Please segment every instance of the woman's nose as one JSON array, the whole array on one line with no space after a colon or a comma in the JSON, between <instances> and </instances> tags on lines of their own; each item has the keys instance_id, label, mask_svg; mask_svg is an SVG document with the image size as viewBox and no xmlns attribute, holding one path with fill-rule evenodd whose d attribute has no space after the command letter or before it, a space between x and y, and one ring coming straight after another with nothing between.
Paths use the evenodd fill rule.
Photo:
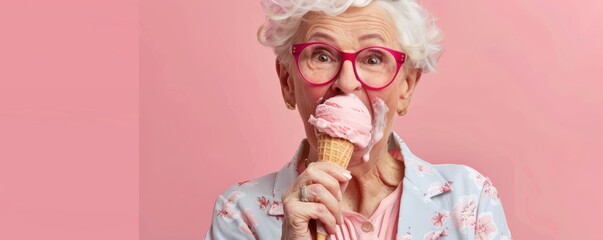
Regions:
<instances>
[{"instance_id":1,"label":"woman's nose","mask_svg":"<svg viewBox=\"0 0 603 240\"><path fill-rule=\"evenodd\" d=\"M354 71L352 62L348 61L344 61L341 67L339 74L337 78L331 86L333 91L337 93L341 93L345 94L353 92L361 88L361 82L357 79Z\"/></svg>"}]
</instances>

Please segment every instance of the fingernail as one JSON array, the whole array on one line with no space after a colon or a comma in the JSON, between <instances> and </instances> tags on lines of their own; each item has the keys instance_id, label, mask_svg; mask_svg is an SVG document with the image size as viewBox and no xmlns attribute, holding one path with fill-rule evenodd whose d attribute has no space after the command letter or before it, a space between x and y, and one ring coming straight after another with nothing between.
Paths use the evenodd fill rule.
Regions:
<instances>
[{"instance_id":1,"label":"fingernail","mask_svg":"<svg viewBox=\"0 0 603 240\"><path fill-rule=\"evenodd\" d=\"M337 192L340 193L338 195L339 199L337 200L342 201L343 199L342 192L341 191Z\"/></svg>"},{"instance_id":2,"label":"fingernail","mask_svg":"<svg viewBox=\"0 0 603 240\"><path fill-rule=\"evenodd\" d=\"M352 177L351 173L349 171L345 170L346 171L342 172L342 174L346 179L350 180Z\"/></svg>"}]
</instances>

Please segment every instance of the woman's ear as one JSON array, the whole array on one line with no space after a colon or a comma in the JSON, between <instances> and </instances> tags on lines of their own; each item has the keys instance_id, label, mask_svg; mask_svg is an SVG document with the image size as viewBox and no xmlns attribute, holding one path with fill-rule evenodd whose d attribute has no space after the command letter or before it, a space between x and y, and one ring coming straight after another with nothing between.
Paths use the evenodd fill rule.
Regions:
<instances>
[{"instance_id":1,"label":"woman's ear","mask_svg":"<svg viewBox=\"0 0 603 240\"><path fill-rule=\"evenodd\" d=\"M410 70L406 76L405 80L402 84L399 95L397 112L399 115L403 115L407 112L413 92L421 78L422 72L422 68L414 68Z\"/></svg>"},{"instance_id":2,"label":"woman's ear","mask_svg":"<svg viewBox=\"0 0 603 240\"><path fill-rule=\"evenodd\" d=\"M293 80L290 74L289 70L288 65L281 62L277 56L275 63L276 70L279 80L284 101L287 107L294 110L296 104L295 97L295 92Z\"/></svg>"}]
</instances>

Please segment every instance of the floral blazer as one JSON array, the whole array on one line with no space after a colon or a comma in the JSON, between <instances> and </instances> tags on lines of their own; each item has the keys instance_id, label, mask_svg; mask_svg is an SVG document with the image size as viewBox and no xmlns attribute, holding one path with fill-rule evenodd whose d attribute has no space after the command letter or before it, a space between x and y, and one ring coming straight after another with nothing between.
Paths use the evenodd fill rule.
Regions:
<instances>
[{"instance_id":1,"label":"floral blazer","mask_svg":"<svg viewBox=\"0 0 603 240\"><path fill-rule=\"evenodd\" d=\"M402 194L398 217L396 240L475 239L482 240L489 239L506 240L512 237L507 225L502 205L496 189L488 178L468 166L452 164L430 164L414 155L396 133L392 133L389 138L389 151L396 159L404 161L405 165ZM294 158L277 172L252 180L240 182L232 186L219 196L215 204L212 224L205 237L206 240L217 239L280 239L283 214L281 195L298 176L298 166L305 140L298 150Z\"/></svg>"}]
</instances>

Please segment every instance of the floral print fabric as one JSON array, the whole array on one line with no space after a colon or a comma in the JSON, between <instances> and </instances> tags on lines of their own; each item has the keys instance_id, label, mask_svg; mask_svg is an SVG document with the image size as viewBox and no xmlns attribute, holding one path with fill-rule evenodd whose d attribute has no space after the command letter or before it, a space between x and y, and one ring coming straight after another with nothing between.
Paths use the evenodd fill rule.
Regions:
<instances>
[{"instance_id":1,"label":"floral print fabric","mask_svg":"<svg viewBox=\"0 0 603 240\"><path fill-rule=\"evenodd\" d=\"M497 190L489 179L470 167L454 164L431 164L415 156L397 134L393 133L389 138L389 150L393 157L405 163L405 175L403 181L403 189L398 218L396 240L434 240L441 239L510 240L511 236ZM215 204L212 224L205 237L206 240L221 239L280 239L283 213L281 198L284 191L298 177L298 164L301 163L300 154L306 143L305 139L293 159L277 172L269 174L258 179L240 182L232 186L223 194L219 196Z\"/></svg>"}]
</instances>

